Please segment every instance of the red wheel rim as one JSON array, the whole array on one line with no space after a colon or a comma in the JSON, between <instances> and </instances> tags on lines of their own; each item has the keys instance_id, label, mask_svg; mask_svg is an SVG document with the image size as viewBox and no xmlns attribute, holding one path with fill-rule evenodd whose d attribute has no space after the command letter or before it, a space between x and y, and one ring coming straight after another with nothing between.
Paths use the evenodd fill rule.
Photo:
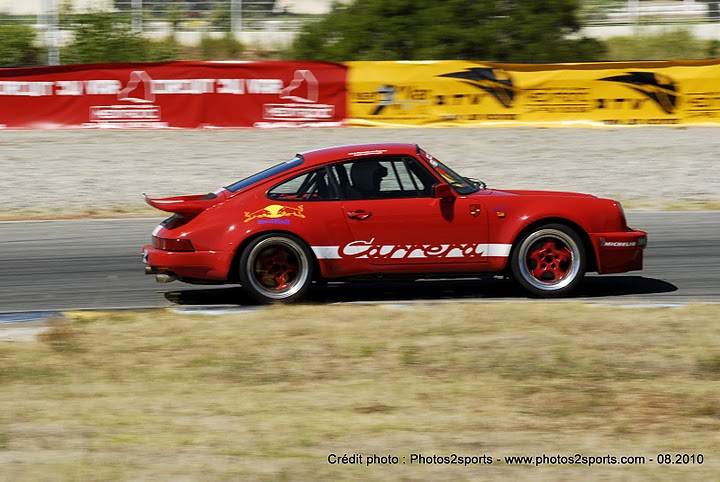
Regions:
<instances>
[{"instance_id":1,"label":"red wheel rim","mask_svg":"<svg viewBox=\"0 0 720 482\"><path fill-rule=\"evenodd\" d=\"M256 279L265 289L273 291L280 291L287 290L293 283L297 279L299 270L299 263L293 252L284 246L272 246L260 252L256 259L255 268L255 275Z\"/></svg>"},{"instance_id":2,"label":"red wheel rim","mask_svg":"<svg viewBox=\"0 0 720 482\"><path fill-rule=\"evenodd\" d=\"M537 280L543 283L556 283L565 278L572 269L573 261L573 257L570 248L561 241L555 238L546 237L540 239L533 244L528 251L526 259L527 267L530 274Z\"/></svg>"}]
</instances>

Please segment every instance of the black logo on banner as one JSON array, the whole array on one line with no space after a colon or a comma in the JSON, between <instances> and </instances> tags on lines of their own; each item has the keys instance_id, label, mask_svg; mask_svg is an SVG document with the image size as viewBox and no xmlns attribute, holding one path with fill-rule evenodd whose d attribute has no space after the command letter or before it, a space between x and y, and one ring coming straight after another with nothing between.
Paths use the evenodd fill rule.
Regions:
<instances>
[{"instance_id":1,"label":"black logo on banner","mask_svg":"<svg viewBox=\"0 0 720 482\"><path fill-rule=\"evenodd\" d=\"M444 77L459 79L465 83L472 86L483 90L493 96L503 105L507 108L511 108L514 100L515 89L512 84L512 79L507 71L501 69L483 68L469 68L464 71L438 75Z\"/></svg>"},{"instance_id":2,"label":"black logo on banner","mask_svg":"<svg viewBox=\"0 0 720 482\"><path fill-rule=\"evenodd\" d=\"M666 113L671 114L675 109L678 97L675 82L670 78L661 74L650 72L629 72L624 75L603 78L598 80L620 83L654 100Z\"/></svg>"},{"instance_id":3,"label":"black logo on banner","mask_svg":"<svg viewBox=\"0 0 720 482\"><path fill-rule=\"evenodd\" d=\"M375 109L370 115L378 115L387 107L395 104L395 96L397 91L395 87L391 85L382 85L377 91L383 98L377 105Z\"/></svg>"}]
</instances>

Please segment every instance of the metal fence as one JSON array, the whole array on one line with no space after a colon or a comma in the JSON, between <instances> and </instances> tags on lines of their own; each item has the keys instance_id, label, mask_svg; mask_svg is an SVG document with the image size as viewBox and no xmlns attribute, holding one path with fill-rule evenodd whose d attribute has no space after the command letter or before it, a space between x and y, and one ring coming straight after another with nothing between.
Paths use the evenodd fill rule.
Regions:
<instances>
[{"instance_id":1,"label":"metal fence","mask_svg":"<svg viewBox=\"0 0 720 482\"><path fill-rule=\"evenodd\" d=\"M314 11L330 9L331 0L325 0L111 0L107 0L117 12L131 12L138 26L142 21L142 29L151 29L173 21L179 29L196 29L200 27L215 31L265 29L267 22L274 22L277 29L297 30L307 18L308 7L313 6ZM581 5L581 22L584 26L605 25L620 25L636 23L659 24L710 22L720 21L720 0L582 0Z\"/></svg>"},{"instance_id":2,"label":"metal fence","mask_svg":"<svg viewBox=\"0 0 720 482\"><path fill-rule=\"evenodd\" d=\"M164 31L170 28L175 31L189 31L240 32L250 30L264 30L270 28L278 30L298 30L307 16L294 11L278 0L113 0L113 9L120 14L124 13L131 16L134 28L141 31Z\"/></svg>"},{"instance_id":3,"label":"metal fence","mask_svg":"<svg viewBox=\"0 0 720 482\"><path fill-rule=\"evenodd\" d=\"M54 23L60 30L71 29L70 15L99 11L113 12L120 17L131 20L134 29L142 32L159 30L224 32L231 31L237 32L270 29L296 31L319 10L316 3L310 13L302 8L303 2L291 2L280 0L108 0L64 2L63 0L41 0L33 16L29 10L20 15L13 15L15 21L26 23L37 23L42 28ZM324 6L327 2L319 1L320 7Z\"/></svg>"},{"instance_id":4,"label":"metal fence","mask_svg":"<svg viewBox=\"0 0 720 482\"><path fill-rule=\"evenodd\" d=\"M714 0L586 0L582 3L581 14L581 23L585 26L605 26L641 24L646 25L676 25L713 22L720 22L720 1Z\"/></svg>"},{"instance_id":5,"label":"metal fence","mask_svg":"<svg viewBox=\"0 0 720 482\"><path fill-rule=\"evenodd\" d=\"M75 0L70 2L62 0L40 0L34 16L30 10L8 17L11 21L32 24L39 33L41 42L48 47L48 64L58 64L60 47L72 39L72 33L84 13L103 11L110 12L120 20L131 23L132 29L148 37L159 39L172 36L183 43L197 43L205 34L218 35L224 32L233 32L236 37L256 43L287 44L309 19L315 18L313 14L330 6L330 0L304 0L315 9L311 14L307 12L302 1L275 0Z\"/></svg>"},{"instance_id":6,"label":"metal fence","mask_svg":"<svg viewBox=\"0 0 720 482\"><path fill-rule=\"evenodd\" d=\"M56 63L60 45L72 38L72 31L78 20L76 15L91 11L109 11L132 24L133 29L149 37L162 38L171 35L189 43L196 41L206 34L219 35L223 32L232 32L243 41L262 43L287 44L303 26L317 14L328 11L333 0L71 0L40 0L33 2L4 2L9 5L38 5L33 14L30 10L4 18L33 25L40 34L43 43L49 47L49 63ZM720 0L582 0L580 12L580 22L583 27L597 27L623 25L682 25L720 22Z\"/></svg>"},{"instance_id":7,"label":"metal fence","mask_svg":"<svg viewBox=\"0 0 720 482\"><path fill-rule=\"evenodd\" d=\"M182 31L221 32L275 31L296 32L315 14L329 10L332 0L71 0L40 0L36 19L41 29L54 27L60 30L69 30L73 26L63 22L63 12L71 4L76 14L92 10L108 10L131 19L135 31L162 33ZM622 25L637 24L676 24L720 22L720 0L582 0L580 12L580 21L583 26ZM18 18L18 21L31 21L35 16L27 15Z\"/></svg>"}]
</instances>

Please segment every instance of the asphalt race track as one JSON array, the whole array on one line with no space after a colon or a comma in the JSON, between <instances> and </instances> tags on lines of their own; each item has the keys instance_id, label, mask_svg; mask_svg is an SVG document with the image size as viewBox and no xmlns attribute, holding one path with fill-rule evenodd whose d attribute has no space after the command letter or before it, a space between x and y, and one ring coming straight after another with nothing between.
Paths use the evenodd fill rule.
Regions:
<instances>
[{"instance_id":1,"label":"asphalt race track","mask_svg":"<svg viewBox=\"0 0 720 482\"><path fill-rule=\"evenodd\" d=\"M86 309L141 308L187 305L240 305L249 303L238 287L201 287L181 283L155 284L153 276L144 275L140 254L141 246L149 241L150 233L160 219L116 219L108 220L33 221L0 223L0 313ZM649 238L644 271L620 275L588 276L576 298L630 304L657 304L699 301L720 303L720 212L714 211L686 212L628 212L629 224L648 231ZM469 299L488 300L524 300L528 297L511 282L499 279L366 283L351 285L332 283L311 293L311 301L321 303L348 301Z\"/></svg>"}]
</instances>

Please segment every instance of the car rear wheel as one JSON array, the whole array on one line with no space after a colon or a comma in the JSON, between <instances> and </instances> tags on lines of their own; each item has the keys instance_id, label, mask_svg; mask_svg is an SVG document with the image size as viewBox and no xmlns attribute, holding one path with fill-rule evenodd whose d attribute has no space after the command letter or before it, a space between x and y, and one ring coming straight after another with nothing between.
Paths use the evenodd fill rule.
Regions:
<instances>
[{"instance_id":1,"label":"car rear wheel","mask_svg":"<svg viewBox=\"0 0 720 482\"><path fill-rule=\"evenodd\" d=\"M283 234L267 234L259 237L252 241L243 252L240 260L239 275L242 286L253 298L262 303L279 302L291 302L299 300L306 292L310 286L313 275L313 262L311 252L303 242L294 236Z\"/></svg>"},{"instance_id":2,"label":"car rear wheel","mask_svg":"<svg viewBox=\"0 0 720 482\"><path fill-rule=\"evenodd\" d=\"M576 231L566 225L558 224L548 224L534 229L520 238L511 255L511 267L514 278L522 287L533 295L541 297L560 297L568 295L577 288L586 271L586 255L582 241Z\"/></svg>"}]
</instances>

